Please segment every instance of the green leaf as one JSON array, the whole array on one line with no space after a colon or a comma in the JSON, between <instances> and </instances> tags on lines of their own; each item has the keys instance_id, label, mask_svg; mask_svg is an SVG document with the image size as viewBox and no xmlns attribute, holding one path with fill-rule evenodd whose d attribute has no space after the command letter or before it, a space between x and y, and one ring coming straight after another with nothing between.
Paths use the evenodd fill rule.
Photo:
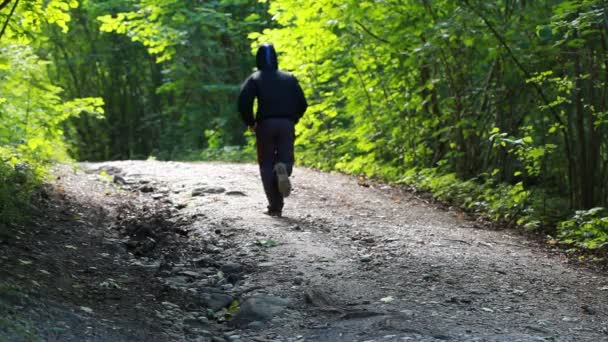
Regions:
<instances>
[{"instance_id":1,"label":"green leaf","mask_svg":"<svg viewBox=\"0 0 608 342\"><path fill-rule=\"evenodd\" d=\"M260 240L256 240L255 244L266 248L270 248L278 246L280 244L276 241L271 239L264 239Z\"/></svg>"}]
</instances>

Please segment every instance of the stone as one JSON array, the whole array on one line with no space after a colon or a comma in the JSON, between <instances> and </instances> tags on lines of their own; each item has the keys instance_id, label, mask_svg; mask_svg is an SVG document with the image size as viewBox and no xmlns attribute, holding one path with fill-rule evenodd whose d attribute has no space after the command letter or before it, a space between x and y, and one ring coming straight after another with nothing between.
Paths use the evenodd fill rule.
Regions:
<instances>
[{"instance_id":1,"label":"stone","mask_svg":"<svg viewBox=\"0 0 608 342\"><path fill-rule=\"evenodd\" d=\"M215 266L215 263L213 259L208 257L199 257L201 258L193 259L192 262L198 267L204 267Z\"/></svg>"},{"instance_id":2,"label":"stone","mask_svg":"<svg viewBox=\"0 0 608 342\"><path fill-rule=\"evenodd\" d=\"M264 327L264 323L259 321L253 321L247 325L247 329L257 330L258 329L262 329Z\"/></svg>"},{"instance_id":3,"label":"stone","mask_svg":"<svg viewBox=\"0 0 608 342\"><path fill-rule=\"evenodd\" d=\"M225 193L225 195L232 196L247 196L244 192L238 191L229 191Z\"/></svg>"},{"instance_id":4,"label":"stone","mask_svg":"<svg viewBox=\"0 0 608 342\"><path fill-rule=\"evenodd\" d=\"M229 306L233 302L233 297L227 294L215 290L211 292L204 292L200 294L200 301L202 305L214 311L218 311Z\"/></svg>"},{"instance_id":5,"label":"stone","mask_svg":"<svg viewBox=\"0 0 608 342\"><path fill-rule=\"evenodd\" d=\"M234 317L231 322L234 325L238 327L244 327L255 321L264 322L269 321L284 310L289 303L289 301L285 299L277 297L262 295L247 298L241 305L239 312Z\"/></svg>"},{"instance_id":6,"label":"stone","mask_svg":"<svg viewBox=\"0 0 608 342\"><path fill-rule=\"evenodd\" d=\"M165 283L168 285L173 288L183 288L188 286L190 282L190 279L186 276L179 275L177 276L173 276L165 279Z\"/></svg>"},{"instance_id":7,"label":"stone","mask_svg":"<svg viewBox=\"0 0 608 342\"><path fill-rule=\"evenodd\" d=\"M179 309L179 305L173 303L171 302L165 301L161 303L165 308L172 309Z\"/></svg>"},{"instance_id":8,"label":"stone","mask_svg":"<svg viewBox=\"0 0 608 342\"><path fill-rule=\"evenodd\" d=\"M203 196L206 194L220 194L225 192L226 191L224 188L220 187L200 187L195 189L191 192L193 197L199 196Z\"/></svg>"},{"instance_id":9,"label":"stone","mask_svg":"<svg viewBox=\"0 0 608 342\"><path fill-rule=\"evenodd\" d=\"M178 275L182 275L194 278L201 278L202 276L200 273L192 271L186 270L187 271L182 271L178 272Z\"/></svg>"},{"instance_id":10,"label":"stone","mask_svg":"<svg viewBox=\"0 0 608 342\"><path fill-rule=\"evenodd\" d=\"M114 175L113 178L113 183L122 185L126 185L127 183L127 182L122 176L118 175Z\"/></svg>"},{"instance_id":11,"label":"stone","mask_svg":"<svg viewBox=\"0 0 608 342\"><path fill-rule=\"evenodd\" d=\"M124 175L124 171L120 168L115 166L106 165L102 165L96 170L99 171L105 171L107 174L112 175Z\"/></svg>"},{"instance_id":12,"label":"stone","mask_svg":"<svg viewBox=\"0 0 608 342\"><path fill-rule=\"evenodd\" d=\"M368 262L372 261L372 259L371 255L362 255L359 260L362 262Z\"/></svg>"},{"instance_id":13,"label":"stone","mask_svg":"<svg viewBox=\"0 0 608 342\"><path fill-rule=\"evenodd\" d=\"M236 263L226 263L221 266L221 270L224 274L228 275L229 274L237 274L242 272L244 267L240 264Z\"/></svg>"},{"instance_id":14,"label":"stone","mask_svg":"<svg viewBox=\"0 0 608 342\"><path fill-rule=\"evenodd\" d=\"M155 188L150 185L145 185L141 187L140 186L139 190L144 193L149 193L154 192Z\"/></svg>"},{"instance_id":15,"label":"stone","mask_svg":"<svg viewBox=\"0 0 608 342\"><path fill-rule=\"evenodd\" d=\"M209 320L205 317L191 317L184 319L184 324L196 328L205 328L209 326Z\"/></svg>"}]
</instances>

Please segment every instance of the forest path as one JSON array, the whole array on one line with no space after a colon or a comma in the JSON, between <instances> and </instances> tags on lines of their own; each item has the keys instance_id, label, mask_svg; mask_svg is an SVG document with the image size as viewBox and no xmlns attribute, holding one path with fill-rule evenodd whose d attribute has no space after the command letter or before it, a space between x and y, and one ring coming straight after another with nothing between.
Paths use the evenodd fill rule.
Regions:
<instances>
[{"instance_id":1,"label":"forest path","mask_svg":"<svg viewBox=\"0 0 608 342\"><path fill-rule=\"evenodd\" d=\"M358 182L354 177L296 168L292 180L294 191L286 201L283 219L262 215L266 205L256 165L243 164L122 161L80 164L84 172L63 168L45 212L57 207L57 213L43 219L34 234L5 242L9 248L0 251L0 258L6 265L0 276L28 285L33 274L36 296L74 305L70 318L61 319L65 326L62 334L52 330L45 340L75 341L408 341L608 341L608 276L567 264L567 260L508 230L491 231L463 218L460 212L443 210L410 193L392 187ZM49 326L56 324L61 313L48 316Z\"/></svg>"},{"instance_id":2,"label":"forest path","mask_svg":"<svg viewBox=\"0 0 608 342\"><path fill-rule=\"evenodd\" d=\"M608 277L570 267L557 257L550 257L512 232L477 229L472 222L460 219L459 214L439 210L412 195L386 186L379 188L362 186L352 177L297 168L292 178L295 190L287 200L283 219L271 218L262 214L265 202L256 166L214 163L130 162L104 163L125 172L125 178L143 179L162 184L172 190L172 202L185 207L179 215L198 218L191 224L202 231L220 229L229 236L231 249L220 249L217 258L232 257L235 261L252 266L243 286L255 286L260 292L290 300L288 310L262 329L269 338L286 339L300 335L311 341L418 340L528 340L551 338L562 340L593 341L608 340L608 306L606 300ZM312 290L330 295L338 310L328 310L309 297ZM361 311L381 314L365 318L351 318L343 312L344 307L354 313L352 317L365 316ZM217 192L191 197L193 190L220 188Z\"/></svg>"}]
</instances>

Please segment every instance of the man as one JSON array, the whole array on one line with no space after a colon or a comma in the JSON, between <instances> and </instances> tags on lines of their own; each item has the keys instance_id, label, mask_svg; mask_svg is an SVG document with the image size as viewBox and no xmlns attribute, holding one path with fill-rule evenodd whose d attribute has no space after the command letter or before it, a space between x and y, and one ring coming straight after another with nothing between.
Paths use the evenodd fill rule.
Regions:
<instances>
[{"instance_id":1,"label":"man","mask_svg":"<svg viewBox=\"0 0 608 342\"><path fill-rule=\"evenodd\" d=\"M289 178L292 172L294 161L294 141L295 135L294 126L299 120L307 109L307 103L302 90L297 79L291 74L278 69L278 65L276 52L272 44L262 44L256 53L257 71L250 75L244 82L241 88L238 100L238 109L245 124L256 134L257 154L263 186L269 203L267 215L281 217L285 197L289 196L291 189ZM253 116L253 104L256 97L258 102L257 113Z\"/></svg>"}]
</instances>

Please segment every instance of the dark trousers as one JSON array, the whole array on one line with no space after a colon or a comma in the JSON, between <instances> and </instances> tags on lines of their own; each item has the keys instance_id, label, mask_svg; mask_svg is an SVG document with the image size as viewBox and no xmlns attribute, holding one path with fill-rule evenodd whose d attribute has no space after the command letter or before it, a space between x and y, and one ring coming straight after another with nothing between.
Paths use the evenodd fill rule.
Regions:
<instances>
[{"instance_id":1,"label":"dark trousers","mask_svg":"<svg viewBox=\"0 0 608 342\"><path fill-rule=\"evenodd\" d=\"M256 136L257 154L263 186L269 203L269 210L281 211L283 207L284 203L282 194L278 190L277 178L274 172L274 167L276 163L281 162L285 164L289 175L291 175L294 162L294 124L290 119L276 118L270 118L258 122L256 130Z\"/></svg>"}]
</instances>

